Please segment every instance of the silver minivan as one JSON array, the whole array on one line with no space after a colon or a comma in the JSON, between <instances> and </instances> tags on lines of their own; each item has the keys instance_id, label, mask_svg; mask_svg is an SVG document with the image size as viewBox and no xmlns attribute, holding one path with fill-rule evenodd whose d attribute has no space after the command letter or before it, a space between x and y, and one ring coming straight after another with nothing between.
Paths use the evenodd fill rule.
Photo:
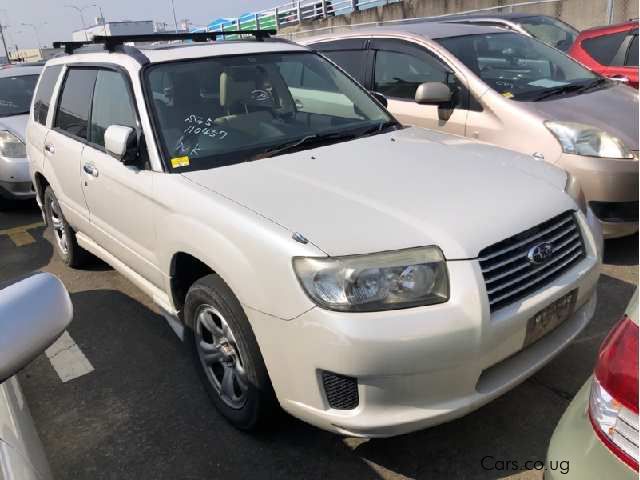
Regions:
<instances>
[{"instance_id":1,"label":"silver minivan","mask_svg":"<svg viewBox=\"0 0 640 480\"><path fill-rule=\"evenodd\" d=\"M638 94L634 89L608 80L586 69L560 51L528 36L497 27L435 22L416 22L369 28L359 28L305 40L305 44L312 46L336 62L369 89L385 96L389 110L403 123L454 133L519 151L564 168L580 182L590 206L601 222L606 237L624 236L638 231Z\"/></svg>"}]
</instances>

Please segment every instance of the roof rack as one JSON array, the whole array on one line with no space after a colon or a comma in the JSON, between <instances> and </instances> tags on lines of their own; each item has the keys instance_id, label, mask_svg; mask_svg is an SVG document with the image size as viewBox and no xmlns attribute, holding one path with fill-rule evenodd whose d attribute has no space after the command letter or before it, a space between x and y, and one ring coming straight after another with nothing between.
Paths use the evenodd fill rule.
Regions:
<instances>
[{"instance_id":1,"label":"roof rack","mask_svg":"<svg viewBox=\"0 0 640 480\"><path fill-rule=\"evenodd\" d=\"M219 36L252 36L258 41L262 41L276 34L276 30L228 30L226 31L198 32L186 33L163 33L128 35L102 36L94 36L92 40L84 41L60 41L52 43L54 48L64 48L65 54L73 54L75 50L88 45L104 45L105 49L111 52L115 51L118 47L130 42L155 42L185 40L196 42L216 41Z\"/></svg>"}]
</instances>

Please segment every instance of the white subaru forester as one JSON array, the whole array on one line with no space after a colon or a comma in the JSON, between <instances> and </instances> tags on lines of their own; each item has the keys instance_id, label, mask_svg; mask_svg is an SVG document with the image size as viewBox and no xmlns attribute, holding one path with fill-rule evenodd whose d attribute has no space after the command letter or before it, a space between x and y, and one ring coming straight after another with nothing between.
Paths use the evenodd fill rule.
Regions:
<instances>
[{"instance_id":1,"label":"white subaru forester","mask_svg":"<svg viewBox=\"0 0 640 480\"><path fill-rule=\"evenodd\" d=\"M249 430L263 423L278 404L295 416L330 431L359 436L391 436L456 418L490 401L527 378L560 351L581 331L594 314L602 238L598 225L565 172L519 154L455 136L414 128L402 128L376 99L331 62L307 48L256 33L256 38L213 42L215 34L162 37L195 41L138 48L122 44L131 38L96 38L94 46L66 43L69 55L49 61L39 83L27 131L27 149L36 190L60 256L72 267L81 266L87 252L99 256L148 293L168 317L180 322L210 396L219 411L237 427Z\"/></svg>"}]
</instances>

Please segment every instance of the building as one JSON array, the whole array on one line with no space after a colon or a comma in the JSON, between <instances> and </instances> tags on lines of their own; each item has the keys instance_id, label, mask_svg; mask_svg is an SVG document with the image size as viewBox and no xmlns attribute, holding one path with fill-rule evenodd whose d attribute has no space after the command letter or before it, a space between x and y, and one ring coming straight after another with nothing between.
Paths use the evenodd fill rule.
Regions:
<instances>
[{"instance_id":1,"label":"building","mask_svg":"<svg viewBox=\"0 0 640 480\"><path fill-rule=\"evenodd\" d=\"M105 22L100 19L96 19L96 25L83 29L74 31L72 37L74 41L87 41L98 35L110 36L123 35L129 35L154 34L154 23L152 20L144 21L125 21Z\"/></svg>"},{"instance_id":2,"label":"building","mask_svg":"<svg viewBox=\"0 0 640 480\"><path fill-rule=\"evenodd\" d=\"M30 49L21 49L10 51L9 55L11 62L32 62L45 61L61 53L60 50L51 48L34 48Z\"/></svg>"}]
</instances>

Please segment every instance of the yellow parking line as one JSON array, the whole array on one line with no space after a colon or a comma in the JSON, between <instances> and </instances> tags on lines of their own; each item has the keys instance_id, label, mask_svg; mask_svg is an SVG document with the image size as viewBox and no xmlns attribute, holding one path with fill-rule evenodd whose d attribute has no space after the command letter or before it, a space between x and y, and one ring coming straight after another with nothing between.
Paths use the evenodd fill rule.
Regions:
<instances>
[{"instance_id":1,"label":"yellow parking line","mask_svg":"<svg viewBox=\"0 0 640 480\"><path fill-rule=\"evenodd\" d=\"M43 222L39 222L31 224L17 227L5 230L0 230L0 236L6 235L12 240L15 245L19 247L30 244L35 243L35 239L33 237L28 231L29 230L45 226Z\"/></svg>"}]
</instances>

